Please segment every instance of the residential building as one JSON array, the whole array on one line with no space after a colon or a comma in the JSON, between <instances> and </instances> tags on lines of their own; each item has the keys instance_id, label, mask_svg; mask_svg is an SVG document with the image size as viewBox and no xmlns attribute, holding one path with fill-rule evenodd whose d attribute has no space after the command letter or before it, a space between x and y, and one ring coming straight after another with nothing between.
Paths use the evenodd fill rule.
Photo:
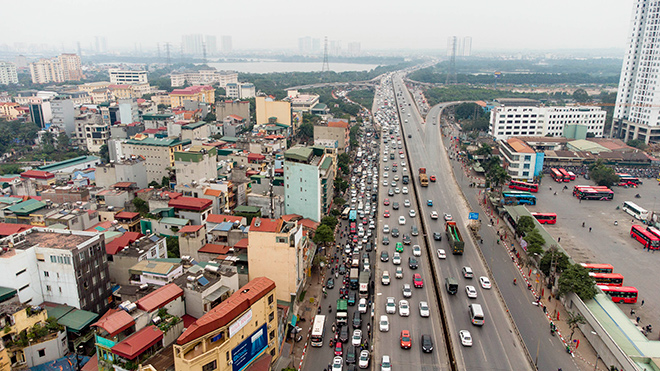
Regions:
<instances>
[{"instance_id":1,"label":"residential building","mask_svg":"<svg viewBox=\"0 0 660 371\"><path fill-rule=\"evenodd\" d=\"M256 99L256 124L261 125L268 124L270 119L274 117L276 122L284 124L290 127L291 125L291 103L286 101L276 101L273 97L258 96Z\"/></svg>"},{"instance_id":2,"label":"residential building","mask_svg":"<svg viewBox=\"0 0 660 371\"><path fill-rule=\"evenodd\" d=\"M214 262L207 262L205 261L191 266L178 278L173 282L183 289L186 309L186 314L198 319L221 303L227 299L240 288L238 275L236 266L228 264L218 264ZM187 277L193 277L195 281L192 281Z\"/></svg>"},{"instance_id":3,"label":"residential building","mask_svg":"<svg viewBox=\"0 0 660 371\"><path fill-rule=\"evenodd\" d=\"M88 202L90 199L90 194L89 189L85 188L79 188L68 185L66 186L59 186L49 189L47 189L41 192L43 200L49 200L54 203L59 204L67 203L72 204L80 203L80 204Z\"/></svg>"},{"instance_id":4,"label":"residential building","mask_svg":"<svg viewBox=\"0 0 660 371\"><path fill-rule=\"evenodd\" d=\"M183 268L182 264L165 261L145 260L141 260L131 267L130 267L128 271L130 275L130 284L139 285L148 284L158 286L163 286L173 282L177 278L183 274Z\"/></svg>"},{"instance_id":5,"label":"residential building","mask_svg":"<svg viewBox=\"0 0 660 371\"><path fill-rule=\"evenodd\" d=\"M205 225L186 225L179 230L178 233L179 248L180 256L188 256L197 261L201 261L199 251L206 243L206 230Z\"/></svg>"},{"instance_id":6,"label":"residential building","mask_svg":"<svg viewBox=\"0 0 660 371\"><path fill-rule=\"evenodd\" d=\"M204 40L204 35L200 34L192 34L188 35L182 35L182 43L181 45L183 54L194 56L201 56L205 53L204 49L205 45Z\"/></svg>"},{"instance_id":7,"label":"residential building","mask_svg":"<svg viewBox=\"0 0 660 371\"><path fill-rule=\"evenodd\" d=\"M87 155L89 156L81 156L37 167L38 170L43 171L49 172L54 174L61 173L72 173L78 170L83 170L93 168L99 164L100 164L101 160L98 156Z\"/></svg>"},{"instance_id":8,"label":"residential building","mask_svg":"<svg viewBox=\"0 0 660 371\"><path fill-rule=\"evenodd\" d=\"M298 214L318 222L329 212L333 199L333 184L335 176L336 161L334 156L322 148L310 147L294 147L284 152L285 204L286 214Z\"/></svg>"},{"instance_id":9,"label":"residential building","mask_svg":"<svg viewBox=\"0 0 660 371\"><path fill-rule=\"evenodd\" d=\"M51 82L59 83L67 81L77 81L84 78L81 67L80 58L75 54L63 54L58 57L55 57L51 59L41 59L38 61L30 64L30 71L33 83L38 84L45 84Z\"/></svg>"},{"instance_id":10,"label":"residential building","mask_svg":"<svg viewBox=\"0 0 660 371\"><path fill-rule=\"evenodd\" d=\"M0 240L0 245L6 250L0 257L0 280L4 285L18 290L20 302L36 304L46 301L61 304L67 304L77 308L99 313L106 311L110 303L111 291L105 247L104 235L92 232L34 228L15 234Z\"/></svg>"},{"instance_id":11,"label":"residential building","mask_svg":"<svg viewBox=\"0 0 660 371\"><path fill-rule=\"evenodd\" d=\"M241 99L254 98L256 94L255 86L251 83L230 83L226 85L226 95L231 98L237 99Z\"/></svg>"},{"instance_id":12,"label":"residential building","mask_svg":"<svg viewBox=\"0 0 660 371\"><path fill-rule=\"evenodd\" d=\"M12 63L0 61L0 85L18 84L18 79L17 74L16 65Z\"/></svg>"},{"instance_id":13,"label":"residential building","mask_svg":"<svg viewBox=\"0 0 660 371\"><path fill-rule=\"evenodd\" d=\"M206 122L202 121L192 123L186 124L181 126L181 139L185 141L190 141L192 145L201 145L208 142L208 138L211 136L210 127Z\"/></svg>"},{"instance_id":14,"label":"residential building","mask_svg":"<svg viewBox=\"0 0 660 371\"><path fill-rule=\"evenodd\" d=\"M83 92L87 92L89 94L98 89L106 89L111 85L110 82L106 81L101 81L99 82L91 82L83 84L78 86L78 90Z\"/></svg>"},{"instance_id":15,"label":"residential building","mask_svg":"<svg viewBox=\"0 0 660 371\"><path fill-rule=\"evenodd\" d=\"M215 103L215 89L210 86L198 86L192 86L187 88L181 89L174 89L170 94L171 107L179 107L184 106L184 101L189 100L207 103L211 104Z\"/></svg>"},{"instance_id":16,"label":"residential building","mask_svg":"<svg viewBox=\"0 0 660 371\"><path fill-rule=\"evenodd\" d=\"M217 151L215 147L198 146L194 146L183 151L178 151L174 153L177 184L191 184L217 178Z\"/></svg>"},{"instance_id":17,"label":"residential building","mask_svg":"<svg viewBox=\"0 0 660 371\"><path fill-rule=\"evenodd\" d=\"M178 198L168 200L168 207L173 207L175 212L175 216L185 219L191 220L196 225L202 225L212 210L212 205L213 201L209 199L190 197L176 197Z\"/></svg>"},{"instance_id":18,"label":"residential building","mask_svg":"<svg viewBox=\"0 0 660 371\"><path fill-rule=\"evenodd\" d=\"M223 54L228 54L232 52L233 46L232 40L232 36L228 35L223 35L221 38L221 49Z\"/></svg>"},{"instance_id":19,"label":"residential building","mask_svg":"<svg viewBox=\"0 0 660 371\"><path fill-rule=\"evenodd\" d=\"M132 98L130 99L118 99L119 113L119 122L123 124L128 124L140 121L137 100Z\"/></svg>"},{"instance_id":20,"label":"residential building","mask_svg":"<svg viewBox=\"0 0 660 371\"><path fill-rule=\"evenodd\" d=\"M314 137L315 145L321 145L321 143L329 141L337 144L337 149L340 151L345 151L349 149L350 142L349 137L349 125L348 120L342 119L332 119L325 124L315 125L314 128Z\"/></svg>"},{"instance_id":21,"label":"residential building","mask_svg":"<svg viewBox=\"0 0 660 371\"><path fill-rule=\"evenodd\" d=\"M67 53L63 53L58 58L61 65L64 81L79 81L85 78L82 71L81 64L80 56L75 54Z\"/></svg>"},{"instance_id":22,"label":"residential building","mask_svg":"<svg viewBox=\"0 0 660 371\"><path fill-rule=\"evenodd\" d=\"M157 183L161 182L163 177L169 177L169 168L174 168L174 152L182 150L184 145L189 143L178 139L159 139L149 138L138 134L137 136L122 143L122 150L125 156L142 156L145 160L145 164L148 182L156 181Z\"/></svg>"},{"instance_id":23,"label":"residential building","mask_svg":"<svg viewBox=\"0 0 660 371\"><path fill-rule=\"evenodd\" d=\"M2 102L0 105L0 117L4 118L8 120L15 120L21 116L25 115L26 110L17 103L13 102Z\"/></svg>"},{"instance_id":24,"label":"residential building","mask_svg":"<svg viewBox=\"0 0 660 371\"><path fill-rule=\"evenodd\" d=\"M537 152L524 141L523 138L514 138L516 137L498 141L499 151L503 161L503 166L512 179L528 181L532 181L541 174L543 169L544 152Z\"/></svg>"},{"instance_id":25,"label":"residential building","mask_svg":"<svg viewBox=\"0 0 660 371\"><path fill-rule=\"evenodd\" d=\"M52 112L52 125L60 128L69 136L75 133L75 113L73 101L68 96L58 95L50 100Z\"/></svg>"},{"instance_id":26,"label":"residential building","mask_svg":"<svg viewBox=\"0 0 660 371\"><path fill-rule=\"evenodd\" d=\"M224 88L231 83L238 83L238 72L234 71L219 71L211 67L206 67L196 71L173 72L171 75L171 83L172 87L179 87L183 86L187 83L194 86L199 85L209 85L218 84L219 87Z\"/></svg>"},{"instance_id":27,"label":"residential building","mask_svg":"<svg viewBox=\"0 0 660 371\"><path fill-rule=\"evenodd\" d=\"M247 126L246 119L240 116L232 114L225 117L222 122L222 132L223 136L237 137Z\"/></svg>"},{"instance_id":28,"label":"residential building","mask_svg":"<svg viewBox=\"0 0 660 371\"><path fill-rule=\"evenodd\" d=\"M295 111L310 112L313 107L319 102L319 96L315 94L301 94L296 90L288 90L287 93L287 100L291 102L291 108Z\"/></svg>"},{"instance_id":29,"label":"residential building","mask_svg":"<svg viewBox=\"0 0 660 371\"><path fill-rule=\"evenodd\" d=\"M95 122L89 122L85 127L85 145L88 151L94 153L99 153L104 145L106 145L110 137L110 126L102 122L99 115L94 115L95 119Z\"/></svg>"},{"instance_id":30,"label":"residential building","mask_svg":"<svg viewBox=\"0 0 660 371\"><path fill-rule=\"evenodd\" d=\"M220 120L227 117L227 116L234 115L241 118L245 120L246 125L250 125L251 119L250 114L249 101L229 100L224 100L216 103L216 116L218 120Z\"/></svg>"},{"instance_id":31,"label":"residential building","mask_svg":"<svg viewBox=\"0 0 660 371\"><path fill-rule=\"evenodd\" d=\"M235 293L190 325L177 340L174 346L175 371L205 371L214 370L223 371L244 370L257 363L266 365L261 369L269 369L279 356L279 346L281 337L278 310L275 295L276 283L264 276L253 279Z\"/></svg>"},{"instance_id":32,"label":"residential building","mask_svg":"<svg viewBox=\"0 0 660 371\"><path fill-rule=\"evenodd\" d=\"M248 234L248 266L250 279L260 275L266 276L273 280L277 286L276 299L282 302L293 304L303 288L308 275L314 253L313 248L310 249L310 242L303 230L302 225L296 222L286 222L282 219L253 218Z\"/></svg>"},{"instance_id":33,"label":"residential building","mask_svg":"<svg viewBox=\"0 0 660 371\"><path fill-rule=\"evenodd\" d=\"M128 156L130 157L107 163L96 165L96 174L95 178L97 187L107 188L118 182L131 182L136 184L137 188L142 189L148 186L145 157L140 156Z\"/></svg>"},{"instance_id":34,"label":"residential building","mask_svg":"<svg viewBox=\"0 0 660 371\"><path fill-rule=\"evenodd\" d=\"M111 69L108 71L110 80L110 84L119 85L126 84L130 85L135 84L148 84L148 72L146 71L129 70L115 69Z\"/></svg>"},{"instance_id":35,"label":"residential building","mask_svg":"<svg viewBox=\"0 0 660 371\"><path fill-rule=\"evenodd\" d=\"M576 131L574 124L583 128L579 131L586 135L602 137L605 121L606 111L598 107L575 106L551 107L541 106L540 102L531 99L517 98L503 98L496 100L500 105L492 108L489 129L489 133L497 140L504 140L514 136L565 136Z\"/></svg>"}]
</instances>

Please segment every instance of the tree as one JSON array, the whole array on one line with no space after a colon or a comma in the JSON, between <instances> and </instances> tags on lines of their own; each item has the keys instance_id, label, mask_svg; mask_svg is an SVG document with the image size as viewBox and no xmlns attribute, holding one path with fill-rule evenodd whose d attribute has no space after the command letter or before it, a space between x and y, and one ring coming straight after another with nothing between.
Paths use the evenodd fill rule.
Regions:
<instances>
[{"instance_id":1,"label":"tree","mask_svg":"<svg viewBox=\"0 0 660 371\"><path fill-rule=\"evenodd\" d=\"M5 174L19 174L25 171L17 164L5 164L7 165L3 165L0 169L0 173L4 175Z\"/></svg>"},{"instance_id":2,"label":"tree","mask_svg":"<svg viewBox=\"0 0 660 371\"><path fill-rule=\"evenodd\" d=\"M551 272L551 265L554 264L555 266L555 272L560 274L570 266L569 257L554 246L553 246L544 253L540 261L539 266L540 270L547 276L549 276Z\"/></svg>"},{"instance_id":3,"label":"tree","mask_svg":"<svg viewBox=\"0 0 660 371\"><path fill-rule=\"evenodd\" d=\"M108 163L110 162L109 155L109 149L107 144L105 144L100 147L100 151L99 154L104 163Z\"/></svg>"},{"instance_id":4,"label":"tree","mask_svg":"<svg viewBox=\"0 0 660 371\"><path fill-rule=\"evenodd\" d=\"M330 216L326 216L321 219L321 225L325 225L329 226L333 231L334 229L338 223L338 221L336 217Z\"/></svg>"},{"instance_id":5,"label":"tree","mask_svg":"<svg viewBox=\"0 0 660 371\"><path fill-rule=\"evenodd\" d=\"M334 234L332 229L327 225L321 224L317 229L312 239L313 242L317 244L324 244L334 242Z\"/></svg>"},{"instance_id":6,"label":"tree","mask_svg":"<svg viewBox=\"0 0 660 371\"><path fill-rule=\"evenodd\" d=\"M166 236L167 254L168 258L179 258L180 256L179 247L179 243L178 238L169 236L167 238Z\"/></svg>"},{"instance_id":7,"label":"tree","mask_svg":"<svg viewBox=\"0 0 660 371\"><path fill-rule=\"evenodd\" d=\"M598 185L603 186L607 186L609 187L619 182L619 177L613 169L603 164L602 160L599 159L593 164L589 166L589 175Z\"/></svg>"},{"instance_id":8,"label":"tree","mask_svg":"<svg viewBox=\"0 0 660 371\"><path fill-rule=\"evenodd\" d=\"M583 103L588 102L590 99L589 94L583 89L576 89L573 94L573 98L576 102Z\"/></svg>"},{"instance_id":9,"label":"tree","mask_svg":"<svg viewBox=\"0 0 660 371\"><path fill-rule=\"evenodd\" d=\"M138 197L137 197L132 200L132 203L135 207L138 213L139 212L143 217L146 216L149 212L149 206L147 202L142 199Z\"/></svg>"},{"instance_id":10,"label":"tree","mask_svg":"<svg viewBox=\"0 0 660 371\"><path fill-rule=\"evenodd\" d=\"M507 171L498 164L494 165L486 174L487 179L489 179L490 185L494 187L498 187L506 183L510 179L510 175L506 172Z\"/></svg>"},{"instance_id":11,"label":"tree","mask_svg":"<svg viewBox=\"0 0 660 371\"><path fill-rule=\"evenodd\" d=\"M582 300L588 300L593 298L597 293L594 279L589 275L589 271L578 264L573 264L568 267L561 275L558 282L559 286L558 296L564 295L570 292L577 294Z\"/></svg>"},{"instance_id":12,"label":"tree","mask_svg":"<svg viewBox=\"0 0 660 371\"><path fill-rule=\"evenodd\" d=\"M535 228L534 219L533 217L524 215L526 216L521 216L518 220L516 224L516 233L521 236L524 236Z\"/></svg>"},{"instance_id":13,"label":"tree","mask_svg":"<svg viewBox=\"0 0 660 371\"><path fill-rule=\"evenodd\" d=\"M327 259L325 255L321 254L316 254L314 257L312 265L316 268L320 268L322 262L324 265L327 264Z\"/></svg>"},{"instance_id":14,"label":"tree","mask_svg":"<svg viewBox=\"0 0 660 371\"><path fill-rule=\"evenodd\" d=\"M541 254L543 251L542 247L546 242L535 227L534 229L528 232L524 238L524 240L528 243L527 250L530 255L537 254Z\"/></svg>"},{"instance_id":15,"label":"tree","mask_svg":"<svg viewBox=\"0 0 660 371\"><path fill-rule=\"evenodd\" d=\"M166 188L169 187L170 179L169 177L165 176L163 176L161 182L161 186L162 188Z\"/></svg>"},{"instance_id":16,"label":"tree","mask_svg":"<svg viewBox=\"0 0 660 371\"><path fill-rule=\"evenodd\" d=\"M577 329L580 324L585 324L587 323L585 318L579 313L575 313L568 311L570 312L567 312L568 317L567 322L571 330L570 340L572 340L574 335L575 330Z\"/></svg>"},{"instance_id":17,"label":"tree","mask_svg":"<svg viewBox=\"0 0 660 371\"><path fill-rule=\"evenodd\" d=\"M339 193L343 193L349 187L348 182L347 182L339 177L336 177L334 183L334 187L338 192Z\"/></svg>"},{"instance_id":18,"label":"tree","mask_svg":"<svg viewBox=\"0 0 660 371\"><path fill-rule=\"evenodd\" d=\"M486 158L490 158L492 155L492 147L486 143L482 143L481 147L476 150L475 153L476 155L483 156Z\"/></svg>"},{"instance_id":19,"label":"tree","mask_svg":"<svg viewBox=\"0 0 660 371\"><path fill-rule=\"evenodd\" d=\"M57 141L57 150L60 151L66 151L69 149L70 139L65 132L61 132L58 134Z\"/></svg>"},{"instance_id":20,"label":"tree","mask_svg":"<svg viewBox=\"0 0 660 371\"><path fill-rule=\"evenodd\" d=\"M160 184L154 180L155 181L151 181L148 185L150 187L158 189L162 188L161 184Z\"/></svg>"},{"instance_id":21,"label":"tree","mask_svg":"<svg viewBox=\"0 0 660 371\"><path fill-rule=\"evenodd\" d=\"M213 112L209 112L205 117L203 121L208 122L212 122L216 121L216 116Z\"/></svg>"},{"instance_id":22,"label":"tree","mask_svg":"<svg viewBox=\"0 0 660 371\"><path fill-rule=\"evenodd\" d=\"M629 140L626 144L629 146L640 149L640 150L644 151L648 147L644 141L642 140L636 139L632 139L634 140Z\"/></svg>"},{"instance_id":23,"label":"tree","mask_svg":"<svg viewBox=\"0 0 660 371\"><path fill-rule=\"evenodd\" d=\"M314 128L313 124L309 123L304 123L299 126L298 131L298 137L303 141L308 142L313 141L314 137Z\"/></svg>"},{"instance_id":24,"label":"tree","mask_svg":"<svg viewBox=\"0 0 660 371\"><path fill-rule=\"evenodd\" d=\"M341 197L335 197L333 201L334 204L340 207L343 206L346 202L346 200Z\"/></svg>"}]
</instances>

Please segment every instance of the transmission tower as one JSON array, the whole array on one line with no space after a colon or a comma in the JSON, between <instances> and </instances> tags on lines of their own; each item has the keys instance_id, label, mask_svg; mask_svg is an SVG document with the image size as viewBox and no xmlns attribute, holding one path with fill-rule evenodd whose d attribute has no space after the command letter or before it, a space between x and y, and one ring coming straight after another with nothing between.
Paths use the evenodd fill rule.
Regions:
<instances>
[{"instance_id":1,"label":"transmission tower","mask_svg":"<svg viewBox=\"0 0 660 371\"><path fill-rule=\"evenodd\" d=\"M204 43L202 44L203 52L203 60L204 64L207 64L207 55L206 44Z\"/></svg>"},{"instance_id":2,"label":"transmission tower","mask_svg":"<svg viewBox=\"0 0 660 371\"><path fill-rule=\"evenodd\" d=\"M451 40L451 51L448 71L445 84L449 85L450 84L457 84L456 67L455 63L456 61L456 57L457 39L454 35Z\"/></svg>"},{"instance_id":3,"label":"transmission tower","mask_svg":"<svg viewBox=\"0 0 660 371\"><path fill-rule=\"evenodd\" d=\"M166 59L167 65L169 65L171 64L170 49L171 44L168 42L166 44L165 42L166 54L167 61Z\"/></svg>"},{"instance_id":4,"label":"transmission tower","mask_svg":"<svg viewBox=\"0 0 660 371\"><path fill-rule=\"evenodd\" d=\"M324 42L324 55L322 69L321 73L327 73L331 70L329 69L328 56L328 40L326 35Z\"/></svg>"}]
</instances>

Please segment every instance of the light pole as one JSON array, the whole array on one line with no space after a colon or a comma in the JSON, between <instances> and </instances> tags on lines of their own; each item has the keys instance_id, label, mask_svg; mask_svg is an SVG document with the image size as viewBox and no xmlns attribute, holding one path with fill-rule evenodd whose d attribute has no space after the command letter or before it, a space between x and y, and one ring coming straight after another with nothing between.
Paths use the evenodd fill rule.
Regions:
<instances>
[{"instance_id":1,"label":"light pole","mask_svg":"<svg viewBox=\"0 0 660 371\"><path fill-rule=\"evenodd\" d=\"M596 353L596 358L594 367L594 371L597 371L597 364L600 357L598 351L597 351L594 346L594 350ZM599 336L599 334L598 333L594 331L589 331L594 335Z\"/></svg>"}]
</instances>

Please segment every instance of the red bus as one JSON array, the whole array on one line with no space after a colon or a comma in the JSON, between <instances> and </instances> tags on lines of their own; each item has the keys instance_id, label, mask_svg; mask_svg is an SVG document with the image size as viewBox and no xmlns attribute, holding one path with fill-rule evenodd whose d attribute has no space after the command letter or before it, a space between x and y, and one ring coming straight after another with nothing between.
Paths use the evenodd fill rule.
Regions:
<instances>
[{"instance_id":1,"label":"red bus","mask_svg":"<svg viewBox=\"0 0 660 371\"><path fill-rule=\"evenodd\" d=\"M570 180L572 181L576 179L576 175L573 172L569 171L568 172L569 177L570 175Z\"/></svg>"},{"instance_id":2,"label":"red bus","mask_svg":"<svg viewBox=\"0 0 660 371\"><path fill-rule=\"evenodd\" d=\"M612 200L614 197L614 192L608 188L603 186L587 187L589 186L576 186L573 192L574 196L580 199L593 200Z\"/></svg>"},{"instance_id":3,"label":"red bus","mask_svg":"<svg viewBox=\"0 0 660 371\"><path fill-rule=\"evenodd\" d=\"M611 298L613 302L618 303L622 302L628 304L633 304L637 302L638 290L634 287L624 286L618 287L614 286L598 285L596 286L600 289Z\"/></svg>"},{"instance_id":4,"label":"red bus","mask_svg":"<svg viewBox=\"0 0 660 371\"><path fill-rule=\"evenodd\" d=\"M531 212L532 216L537 219L537 221L541 224L556 224L557 219L557 215L554 213L543 213Z\"/></svg>"},{"instance_id":5,"label":"red bus","mask_svg":"<svg viewBox=\"0 0 660 371\"><path fill-rule=\"evenodd\" d=\"M563 168L561 168L557 170L561 173L563 182L570 182L570 176L568 172Z\"/></svg>"},{"instance_id":6,"label":"red bus","mask_svg":"<svg viewBox=\"0 0 660 371\"><path fill-rule=\"evenodd\" d=\"M617 173L615 174L619 176L619 183L616 185L623 186L631 186L635 187L641 184L643 184L642 183L639 178L637 178L625 173Z\"/></svg>"},{"instance_id":7,"label":"red bus","mask_svg":"<svg viewBox=\"0 0 660 371\"><path fill-rule=\"evenodd\" d=\"M535 193L538 192L538 184L533 183L529 183L521 181L511 180L509 186L510 189L533 192Z\"/></svg>"},{"instance_id":8,"label":"red bus","mask_svg":"<svg viewBox=\"0 0 660 371\"><path fill-rule=\"evenodd\" d=\"M657 237L660 238L660 230L657 229L657 228L650 226L648 226L647 229L647 231L651 233Z\"/></svg>"},{"instance_id":9,"label":"red bus","mask_svg":"<svg viewBox=\"0 0 660 371\"><path fill-rule=\"evenodd\" d=\"M616 273L600 273L590 272L589 275L595 280L596 284L600 285L613 286L623 286L624 276L620 274Z\"/></svg>"},{"instance_id":10,"label":"red bus","mask_svg":"<svg viewBox=\"0 0 660 371\"><path fill-rule=\"evenodd\" d=\"M350 225L350 233L356 233L356 224L355 222L351 222Z\"/></svg>"},{"instance_id":11,"label":"red bus","mask_svg":"<svg viewBox=\"0 0 660 371\"><path fill-rule=\"evenodd\" d=\"M590 272L599 273L613 273L613 266L609 264L600 264L584 263L580 263L581 266L586 269Z\"/></svg>"},{"instance_id":12,"label":"red bus","mask_svg":"<svg viewBox=\"0 0 660 371\"><path fill-rule=\"evenodd\" d=\"M644 227L639 225L633 225L630 232L630 236L636 239L646 248L656 250L660 249L660 239L652 233L644 229Z\"/></svg>"},{"instance_id":13,"label":"red bus","mask_svg":"<svg viewBox=\"0 0 660 371\"><path fill-rule=\"evenodd\" d=\"M557 182L563 182L563 175L560 171L555 168L551 168L550 171L551 177Z\"/></svg>"}]
</instances>

